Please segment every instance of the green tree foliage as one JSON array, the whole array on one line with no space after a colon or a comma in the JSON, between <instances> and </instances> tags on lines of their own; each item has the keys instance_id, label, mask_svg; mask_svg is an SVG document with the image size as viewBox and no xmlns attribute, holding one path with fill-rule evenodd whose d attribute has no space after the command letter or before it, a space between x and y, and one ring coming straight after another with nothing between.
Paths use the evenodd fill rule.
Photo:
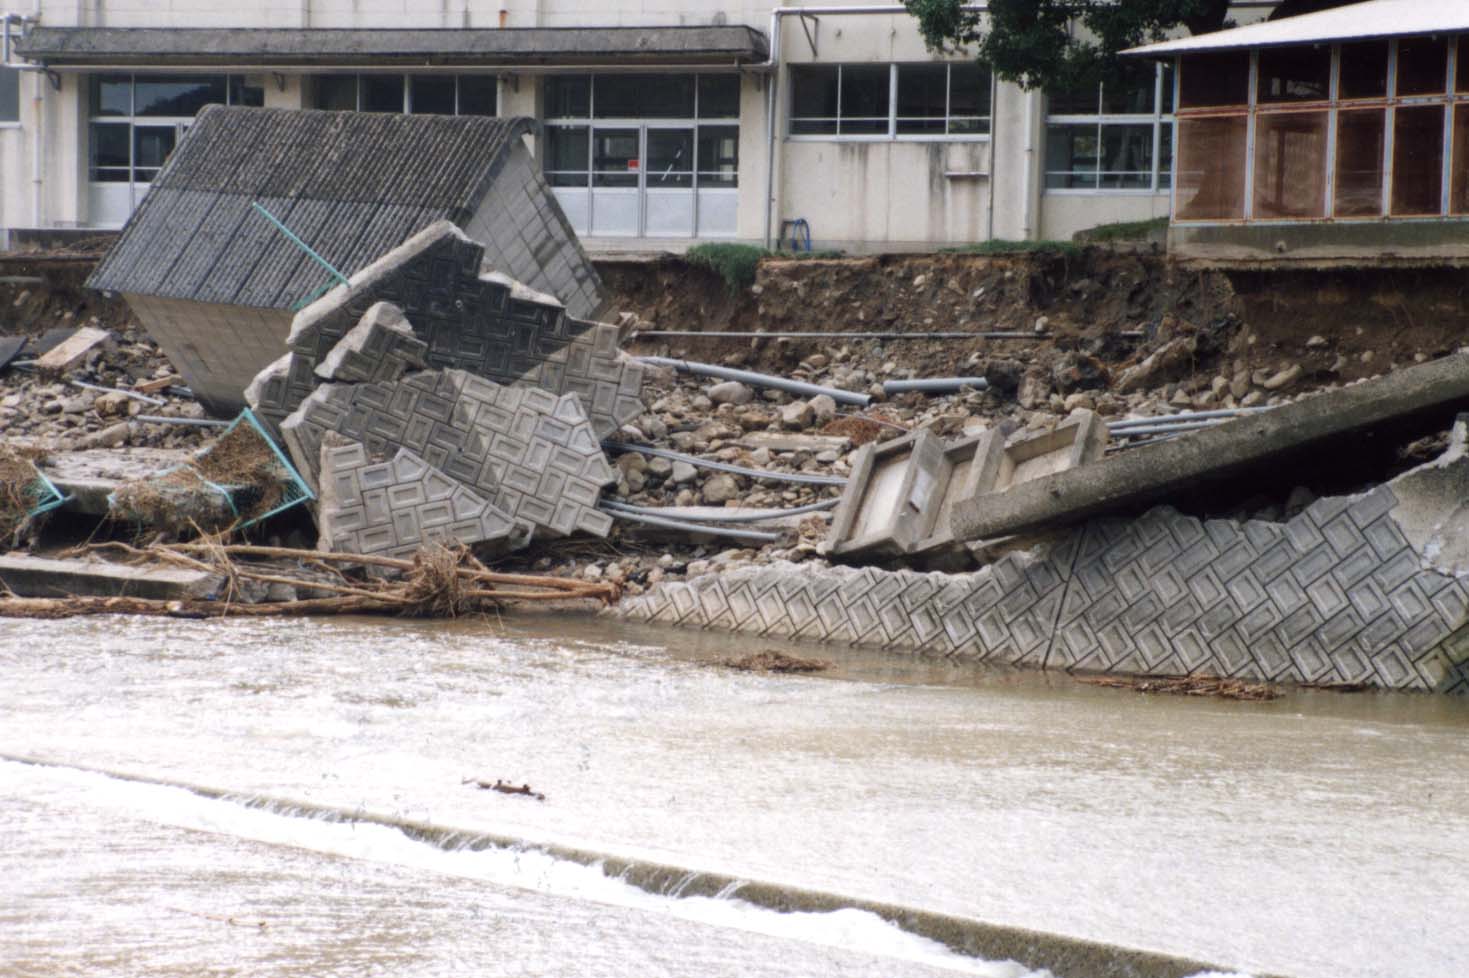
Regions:
<instances>
[{"instance_id":1,"label":"green tree foliage","mask_svg":"<svg viewBox=\"0 0 1469 978\"><path fill-rule=\"evenodd\" d=\"M989 0L986 14L965 9L965 0L903 0L916 19L929 50L948 53L971 48L1001 78L1029 88L1076 89L1107 80L1115 71L1119 50L1162 39L1181 29L1197 35L1228 26L1229 0ZM1284 0L1272 15L1274 19L1342 5L1356 0Z\"/></svg>"}]
</instances>

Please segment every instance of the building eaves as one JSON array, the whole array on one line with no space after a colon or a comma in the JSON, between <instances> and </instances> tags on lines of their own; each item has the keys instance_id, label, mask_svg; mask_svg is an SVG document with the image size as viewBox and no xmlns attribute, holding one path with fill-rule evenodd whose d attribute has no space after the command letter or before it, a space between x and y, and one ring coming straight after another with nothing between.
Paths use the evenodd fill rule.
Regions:
<instances>
[{"instance_id":1,"label":"building eaves","mask_svg":"<svg viewBox=\"0 0 1469 978\"><path fill-rule=\"evenodd\" d=\"M317 64L379 66L531 66L681 63L740 64L766 60L769 46L763 32L742 26L623 28L389 29L234 29L34 27L14 43L18 55L53 68L69 66L167 64L287 67Z\"/></svg>"},{"instance_id":2,"label":"building eaves","mask_svg":"<svg viewBox=\"0 0 1469 978\"><path fill-rule=\"evenodd\" d=\"M1368 0L1361 3L1274 21L1265 21L1236 28L1146 45L1127 50L1124 54L1156 57L1224 50L1324 43L1405 36L1450 34L1469 30L1469 3L1464 0Z\"/></svg>"}]
</instances>

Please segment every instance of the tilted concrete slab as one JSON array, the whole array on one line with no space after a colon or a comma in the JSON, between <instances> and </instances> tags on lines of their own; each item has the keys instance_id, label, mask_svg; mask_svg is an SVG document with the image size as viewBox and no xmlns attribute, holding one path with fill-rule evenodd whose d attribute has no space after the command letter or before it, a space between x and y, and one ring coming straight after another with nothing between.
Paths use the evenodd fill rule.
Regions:
<instances>
[{"instance_id":1,"label":"tilted concrete slab","mask_svg":"<svg viewBox=\"0 0 1469 978\"><path fill-rule=\"evenodd\" d=\"M1395 423L1421 418L1437 421L1469 404L1469 353L1462 352L1435 361L1399 370L1386 376L1304 399L1284 406L1170 440L1144 445L1078 468L1041 477L996 494L961 503L954 508L951 520L952 535L961 540L987 539L1053 527L1165 498L1169 493L1196 492L1204 483L1241 476L1308 450L1336 443L1348 444L1352 438Z\"/></svg>"},{"instance_id":2,"label":"tilted concrete slab","mask_svg":"<svg viewBox=\"0 0 1469 978\"><path fill-rule=\"evenodd\" d=\"M1288 522L1201 520L1161 506L1136 519L1095 519L1029 551L1009 554L977 572L956 575L786 564L743 567L661 586L619 605L618 613L628 618L686 626L837 642L1083 672L1190 675L1301 683L1340 683L1469 694L1469 542L1469 429L1461 422L1446 456L1357 496L1322 498Z\"/></svg>"},{"instance_id":3,"label":"tilted concrete slab","mask_svg":"<svg viewBox=\"0 0 1469 978\"><path fill-rule=\"evenodd\" d=\"M406 558L427 544L438 543L509 545L516 529L512 517L485 498L454 481L405 448L388 461L374 462L363 444L328 433L321 448L321 490L318 502L319 550Z\"/></svg>"},{"instance_id":4,"label":"tilted concrete slab","mask_svg":"<svg viewBox=\"0 0 1469 978\"><path fill-rule=\"evenodd\" d=\"M1020 435L1005 444L994 480L977 488L979 493L1002 492L1012 487L1102 459L1108 442L1107 428L1093 411L1078 410L1052 429L1034 434Z\"/></svg>"},{"instance_id":5,"label":"tilted concrete slab","mask_svg":"<svg viewBox=\"0 0 1469 978\"><path fill-rule=\"evenodd\" d=\"M0 582L20 597L62 597L73 596L104 597L125 596L163 600L183 600L203 597L222 586L223 576L183 568L135 567L101 561L73 559L59 560L20 554L0 555Z\"/></svg>"},{"instance_id":6,"label":"tilted concrete slab","mask_svg":"<svg viewBox=\"0 0 1469 978\"><path fill-rule=\"evenodd\" d=\"M188 460L190 453L182 448L177 450L135 447L114 448L56 453L47 457L41 468L68 500L62 505L66 511L103 517L109 513L108 496L124 484L147 478L153 474L174 467Z\"/></svg>"},{"instance_id":7,"label":"tilted concrete slab","mask_svg":"<svg viewBox=\"0 0 1469 978\"><path fill-rule=\"evenodd\" d=\"M616 483L615 475L575 395L556 396L535 388L507 388L459 370L423 371L389 384L323 384L281 425L284 439L299 470L314 485L318 485L322 442L329 431L363 443L370 454L389 459L404 447L450 478L466 486L512 515L522 533L516 543L527 543L532 532L554 537L580 531L604 537L611 528L611 518L596 508L603 488Z\"/></svg>"},{"instance_id":8,"label":"tilted concrete slab","mask_svg":"<svg viewBox=\"0 0 1469 978\"><path fill-rule=\"evenodd\" d=\"M320 379L315 373L374 304L390 301L403 312L415 336L427 345L426 361L430 367L461 370L509 386L541 388L554 394L577 394L599 437L607 437L642 413L643 365L619 351L617 327L572 318L557 299L534 291L500 273L483 270L484 248L449 222L443 220L421 231L350 278L351 285L338 287L296 315L288 339L291 357L269 365L249 388L246 396L257 415L276 426L307 397Z\"/></svg>"}]
</instances>

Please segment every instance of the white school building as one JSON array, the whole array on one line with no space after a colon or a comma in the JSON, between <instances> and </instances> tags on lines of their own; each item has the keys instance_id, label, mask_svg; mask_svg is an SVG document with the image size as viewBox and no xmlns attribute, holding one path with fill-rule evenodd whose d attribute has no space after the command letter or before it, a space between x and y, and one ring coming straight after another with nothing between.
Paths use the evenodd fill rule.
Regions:
<instances>
[{"instance_id":1,"label":"white school building","mask_svg":"<svg viewBox=\"0 0 1469 978\"><path fill-rule=\"evenodd\" d=\"M698 241L791 242L856 251L931 249L993 239L1064 238L1098 224L1168 216L1174 135L1172 66L1138 59L1125 86L1045 94L998 81L970 58L936 56L925 49L915 21L900 5L714 0L450 0L433 6L386 0L91 0L86 4L37 1L5 15L5 67L0 72L0 226L11 236L121 227L200 108L212 103L372 112L487 114L531 117L538 125L530 146L574 227L592 250L678 249ZM1236 21L1259 20L1273 4L1240 3Z\"/></svg>"}]
</instances>

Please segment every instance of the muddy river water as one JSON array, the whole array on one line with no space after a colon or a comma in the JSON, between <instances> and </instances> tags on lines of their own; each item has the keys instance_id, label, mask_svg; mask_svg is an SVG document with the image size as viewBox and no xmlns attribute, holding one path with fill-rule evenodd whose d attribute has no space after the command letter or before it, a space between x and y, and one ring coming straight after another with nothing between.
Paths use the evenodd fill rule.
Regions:
<instances>
[{"instance_id":1,"label":"muddy river water","mask_svg":"<svg viewBox=\"0 0 1469 978\"><path fill-rule=\"evenodd\" d=\"M74 620L0 625L0 975L698 975L1036 975L1013 963L968 957L858 909L780 914L726 894L653 893L537 847L566 848L1184 956L1240 973L1322 978L1469 976L1469 703L1424 696L1300 692L1267 704L1145 696L1047 677L826 648L835 666L820 676L746 675L710 663L769 643L634 628L588 618L518 617L503 622ZM470 850L413 838L382 822L396 818L486 833L521 845ZM527 783L546 800L479 790L464 779ZM348 809L378 821L324 821L313 806Z\"/></svg>"}]
</instances>

